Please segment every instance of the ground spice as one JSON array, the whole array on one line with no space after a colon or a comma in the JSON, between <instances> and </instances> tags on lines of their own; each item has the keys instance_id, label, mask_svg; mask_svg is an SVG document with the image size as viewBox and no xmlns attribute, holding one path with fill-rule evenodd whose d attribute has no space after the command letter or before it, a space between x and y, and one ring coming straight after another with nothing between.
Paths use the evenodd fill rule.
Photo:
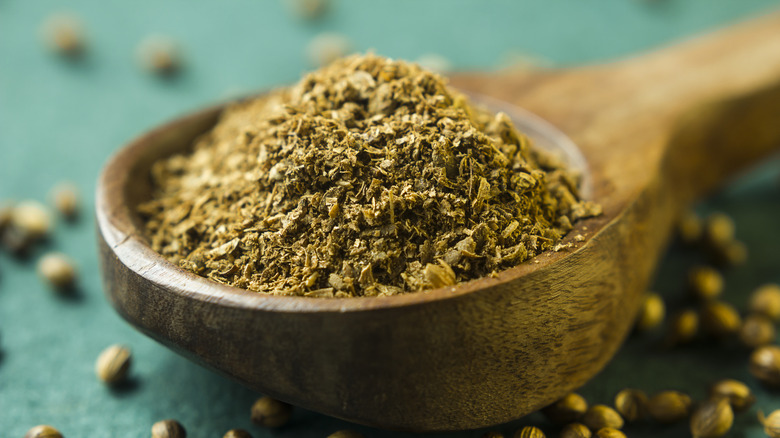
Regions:
<instances>
[{"instance_id":1,"label":"ground spice","mask_svg":"<svg viewBox=\"0 0 780 438\"><path fill-rule=\"evenodd\" d=\"M516 130L506 113L493 114L472 106L466 98L448 87L442 77L411 64L371 55L346 57L305 77L296 86L229 107L216 127L197 141L192 155L177 155L157 163L151 173L157 189L152 199L139 207L153 248L184 268L224 284L272 294L323 297L394 295L475 279L515 265L553 247L578 219L600 213L599 207L579 199L576 177L562 167L558 160L532 148L529 140Z\"/></svg>"}]
</instances>

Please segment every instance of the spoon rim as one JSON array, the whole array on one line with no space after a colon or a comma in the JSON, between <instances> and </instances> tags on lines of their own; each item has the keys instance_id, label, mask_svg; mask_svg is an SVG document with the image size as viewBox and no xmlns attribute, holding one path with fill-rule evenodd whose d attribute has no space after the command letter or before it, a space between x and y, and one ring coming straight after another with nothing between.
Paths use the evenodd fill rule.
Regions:
<instances>
[{"instance_id":1,"label":"spoon rim","mask_svg":"<svg viewBox=\"0 0 780 438\"><path fill-rule=\"evenodd\" d=\"M112 254L130 270L160 287L201 301L233 307L254 309L258 311L321 313L339 313L402 308L457 298L514 281L521 277L543 271L545 267L583 249L597 232L595 228L586 240L570 251L547 250L520 264L500 271L494 275L478 278L451 286L389 296L349 297L324 298L284 295L274 295L226 285L188 271L171 262L152 248L143 236L144 232L137 225L127 199L126 186L131 180L130 176L138 160L150 149L158 145L163 134L178 127L190 125L211 117L216 121L220 113L230 104L245 99L237 99L185 114L162 124L133 139L111 155L103 166L97 182L95 211L97 228ZM536 114L498 99L471 95L478 102L488 104L491 108L504 111L510 110L514 121L516 115L526 122L531 123L563 152L568 164L583 174L583 199L591 196L591 183L586 160L576 145L566 134ZM597 218L579 220L560 242L571 241L577 229ZM213 126L212 122L196 135L201 135Z\"/></svg>"}]
</instances>

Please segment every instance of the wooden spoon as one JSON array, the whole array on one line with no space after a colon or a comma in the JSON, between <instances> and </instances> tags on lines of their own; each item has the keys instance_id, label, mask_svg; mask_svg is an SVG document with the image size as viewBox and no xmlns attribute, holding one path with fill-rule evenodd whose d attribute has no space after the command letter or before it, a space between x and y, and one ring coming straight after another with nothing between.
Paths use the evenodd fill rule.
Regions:
<instances>
[{"instance_id":1,"label":"wooden spoon","mask_svg":"<svg viewBox=\"0 0 780 438\"><path fill-rule=\"evenodd\" d=\"M99 179L97 209L104 288L112 306L135 327L184 355L264 393L290 403L349 420L385 428L422 431L480 428L515 419L542 407L587 382L612 357L631 328L642 295L668 237L673 219L686 204L780 145L780 14L774 14L657 52L609 65L551 72L476 74L454 77L456 86L508 101L540 115L573 139L589 164L593 199L603 206L604 215L579 223L563 242L572 248L546 253L496 276L437 290L388 298L326 299L268 296L220 285L177 268L149 248L133 206L150 195L149 165L159 158L187 148L195 137L213 126L221 108L214 108L174 121L134 141L111 159Z\"/></svg>"}]
</instances>

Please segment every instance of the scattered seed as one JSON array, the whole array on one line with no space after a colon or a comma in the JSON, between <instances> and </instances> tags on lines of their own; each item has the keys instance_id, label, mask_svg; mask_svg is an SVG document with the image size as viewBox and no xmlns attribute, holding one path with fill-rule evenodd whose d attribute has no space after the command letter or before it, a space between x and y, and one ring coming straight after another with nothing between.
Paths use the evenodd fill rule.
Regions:
<instances>
[{"instance_id":1,"label":"scattered seed","mask_svg":"<svg viewBox=\"0 0 780 438\"><path fill-rule=\"evenodd\" d=\"M723 267L733 267L741 265L747 261L748 255L748 250L746 245L742 241L734 240L723 244L713 249L713 258L714 262Z\"/></svg>"},{"instance_id":2,"label":"scattered seed","mask_svg":"<svg viewBox=\"0 0 780 438\"><path fill-rule=\"evenodd\" d=\"M49 211L44 205L37 201L31 200L27 200L21 202L14 207L11 213L10 227L16 229L28 238L34 240L43 238L50 232L52 220Z\"/></svg>"},{"instance_id":3,"label":"scattered seed","mask_svg":"<svg viewBox=\"0 0 780 438\"><path fill-rule=\"evenodd\" d=\"M739 314L733 306L725 302L711 301L703 306L701 312L701 319L702 325L706 332L716 337L723 337L738 332L741 326L741 319Z\"/></svg>"},{"instance_id":4,"label":"scattered seed","mask_svg":"<svg viewBox=\"0 0 780 438\"><path fill-rule=\"evenodd\" d=\"M690 291L695 297L701 300L709 300L715 298L721 294L723 290L723 279L720 273L711 267L699 266L691 269L688 278Z\"/></svg>"},{"instance_id":5,"label":"scattered seed","mask_svg":"<svg viewBox=\"0 0 780 438\"><path fill-rule=\"evenodd\" d=\"M293 13L298 17L307 20L314 20L320 18L326 12L329 7L329 2L326 0L287 0L288 5Z\"/></svg>"},{"instance_id":6,"label":"scattered seed","mask_svg":"<svg viewBox=\"0 0 780 438\"><path fill-rule=\"evenodd\" d=\"M749 308L751 312L760 313L765 315L774 321L780 320L780 286L776 284L766 284L755 290L751 295L749 301Z\"/></svg>"},{"instance_id":7,"label":"scattered seed","mask_svg":"<svg viewBox=\"0 0 780 438\"><path fill-rule=\"evenodd\" d=\"M77 217L79 200L77 189L74 184L66 182L57 184L52 190L51 195L52 202L55 208L64 218L71 220Z\"/></svg>"},{"instance_id":8,"label":"scattered seed","mask_svg":"<svg viewBox=\"0 0 780 438\"><path fill-rule=\"evenodd\" d=\"M327 436L329 437L326 438L364 438L364 435L358 432L351 430L339 430Z\"/></svg>"},{"instance_id":9,"label":"scattered seed","mask_svg":"<svg viewBox=\"0 0 780 438\"><path fill-rule=\"evenodd\" d=\"M725 379L715 383L710 389L709 394L711 399L727 398L734 412L741 412L747 410L755 401L755 397L747 385L739 381L731 379Z\"/></svg>"},{"instance_id":10,"label":"scattered seed","mask_svg":"<svg viewBox=\"0 0 780 438\"><path fill-rule=\"evenodd\" d=\"M715 247L725 244L734 240L735 228L733 220L727 215L723 213L717 212L708 216L705 222L704 229L704 236L708 245L714 248Z\"/></svg>"},{"instance_id":11,"label":"scattered seed","mask_svg":"<svg viewBox=\"0 0 780 438\"><path fill-rule=\"evenodd\" d=\"M307 47L307 55L310 63L315 66L324 66L329 64L337 59L346 55L351 51L352 44L345 36L334 33L323 33L314 37L309 43Z\"/></svg>"},{"instance_id":12,"label":"scattered seed","mask_svg":"<svg viewBox=\"0 0 780 438\"><path fill-rule=\"evenodd\" d=\"M685 211L678 220L676 226L678 235L683 243L687 245L695 245L701 241L703 229L703 223L700 217L693 210Z\"/></svg>"},{"instance_id":13,"label":"scattered seed","mask_svg":"<svg viewBox=\"0 0 780 438\"><path fill-rule=\"evenodd\" d=\"M595 433L598 438L626 438L626 435L621 431L617 429L609 427L604 428L600 429Z\"/></svg>"},{"instance_id":14,"label":"scattered seed","mask_svg":"<svg viewBox=\"0 0 780 438\"><path fill-rule=\"evenodd\" d=\"M681 392L672 390L659 392L649 399L648 404L648 411L651 417L658 422L663 423L672 423L680 421L688 417L690 414L692 403L691 397Z\"/></svg>"},{"instance_id":15,"label":"scattered seed","mask_svg":"<svg viewBox=\"0 0 780 438\"><path fill-rule=\"evenodd\" d=\"M54 289L58 291L64 291L70 288L75 284L76 276L76 270L73 263L70 258L60 253L49 253L41 257L38 263L37 268L39 276Z\"/></svg>"},{"instance_id":16,"label":"scattered seed","mask_svg":"<svg viewBox=\"0 0 780 438\"><path fill-rule=\"evenodd\" d=\"M690 430L694 438L715 438L723 436L730 430L733 423L734 415L731 407L727 398L725 398L705 401L693 414L690 423Z\"/></svg>"},{"instance_id":17,"label":"scattered seed","mask_svg":"<svg viewBox=\"0 0 780 438\"><path fill-rule=\"evenodd\" d=\"M758 348L751 354L749 364L749 370L751 374L763 383L772 387L780 387L780 348L773 345Z\"/></svg>"},{"instance_id":18,"label":"scattered seed","mask_svg":"<svg viewBox=\"0 0 780 438\"><path fill-rule=\"evenodd\" d=\"M50 426L46 425L38 425L28 430L24 436L24 438L63 438L62 434L56 429Z\"/></svg>"},{"instance_id":19,"label":"scattered seed","mask_svg":"<svg viewBox=\"0 0 780 438\"><path fill-rule=\"evenodd\" d=\"M179 46L173 39L163 36L155 35L147 38L138 46L137 52L141 65L150 72L162 76L170 76L178 72L182 66L182 61Z\"/></svg>"},{"instance_id":20,"label":"scattered seed","mask_svg":"<svg viewBox=\"0 0 780 438\"><path fill-rule=\"evenodd\" d=\"M588 404L584 397L576 393L569 393L561 399L550 405L542 409L542 413L552 422L558 424L564 424L573 422L579 420L588 409Z\"/></svg>"},{"instance_id":21,"label":"scattered seed","mask_svg":"<svg viewBox=\"0 0 780 438\"><path fill-rule=\"evenodd\" d=\"M608 427L616 429L622 428L624 423L623 419L617 411L605 405L597 404L589 408L582 417L582 422L593 431L597 431L603 428Z\"/></svg>"},{"instance_id":22,"label":"scattered seed","mask_svg":"<svg viewBox=\"0 0 780 438\"><path fill-rule=\"evenodd\" d=\"M182 425L178 421L171 419L155 422L151 429L151 434L152 438L186 438L186 431Z\"/></svg>"},{"instance_id":23,"label":"scattered seed","mask_svg":"<svg viewBox=\"0 0 780 438\"><path fill-rule=\"evenodd\" d=\"M755 313L747 316L743 322L739 333L740 341L746 346L754 348L770 344L774 341L776 333L774 325L771 319L764 315Z\"/></svg>"},{"instance_id":24,"label":"scattered seed","mask_svg":"<svg viewBox=\"0 0 780 438\"><path fill-rule=\"evenodd\" d=\"M11 220L11 217L13 209L13 204L8 201L2 201L0 204L0 233L2 233L6 226L10 224Z\"/></svg>"},{"instance_id":25,"label":"scattered seed","mask_svg":"<svg viewBox=\"0 0 780 438\"><path fill-rule=\"evenodd\" d=\"M636 323L637 330L644 332L651 330L657 327L662 323L665 316L665 305L662 297L656 293L646 293L643 300Z\"/></svg>"},{"instance_id":26,"label":"scattered seed","mask_svg":"<svg viewBox=\"0 0 780 438\"><path fill-rule=\"evenodd\" d=\"M42 27L42 36L49 49L58 54L71 58L77 58L83 54L85 49L85 39L82 24L78 18L69 14L57 14L47 18Z\"/></svg>"},{"instance_id":27,"label":"scattered seed","mask_svg":"<svg viewBox=\"0 0 780 438\"><path fill-rule=\"evenodd\" d=\"M526 426L514 433L514 438L545 438L545 434L541 430L536 427L532 426Z\"/></svg>"},{"instance_id":28,"label":"scattered seed","mask_svg":"<svg viewBox=\"0 0 780 438\"><path fill-rule=\"evenodd\" d=\"M224 438L252 438L251 434L247 431L242 429L232 429L228 431L227 431L223 437Z\"/></svg>"},{"instance_id":29,"label":"scattered seed","mask_svg":"<svg viewBox=\"0 0 780 438\"><path fill-rule=\"evenodd\" d=\"M699 317L696 311L691 309L687 309L678 313L671 319L669 323L665 341L667 345L678 345L688 343L696 336L699 325Z\"/></svg>"},{"instance_id":30,"label":"scattered seed","mask_svg":"<svg viewBox=\"0 0 780 438\"><path fill-rule=\"evenodd\" d=\"M615 397L614 403L616 411L628 422L631 422L643 419L646 415L647 409L648 397L643 391L635 389L624 389L617 393Z\"/></svg>"},{"instance_id":31,"label":"scattered seed","mask_svg":"<svg viewBox=\"0 0 780 438\"><path fill-rule=\"evenodd\" d=\"M260 397L253 405L251 409L251 420L254 424L265 427L276 428L283 426L288 422L292 414L292 406L288 404L269 397Z\"/></svg>"},{"instance_id":32,"label":"scattered seed","mask_svg":"<svg viewBox=\"0 0 780 438\"><path fill-rule=\"evenodd\" d=\"M560 438L591 438L592 434L591 430L588 427L581 423L570 423L563 428L560 433Z\"/></svg>"},{"instance_id":33,"label":"scattered seed","mask_svg":"<svg viewBox=\"0 0 780 438\"><path fill-rule=\"evenodd\" d=\"M771 438L780 438L780 410L776 410L771 412L768 417L765 417L762 411L758 411L758 418L759 422L763 425L765 434Z\"/></svg>"},{"instance_id":34,"label":"scattered seed","mask_svg":"<svg viewBox=\"0 0 780 438\"><path fill-rule=\"evenodd\" d=\"M129 371L132 361L132 356L130 351L127 347L120 345L112 345L101 352L97 359L95 366L95 372L99 380L109 385L114 385L120 383L125 380Z\"/></svg>"}]
</instances>

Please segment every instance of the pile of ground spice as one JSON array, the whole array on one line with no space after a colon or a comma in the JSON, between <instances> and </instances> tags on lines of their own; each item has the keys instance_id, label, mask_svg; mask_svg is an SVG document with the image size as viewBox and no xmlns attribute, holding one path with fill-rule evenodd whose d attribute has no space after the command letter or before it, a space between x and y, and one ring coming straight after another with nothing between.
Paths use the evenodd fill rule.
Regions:
<instances>
[{"instance_id":1,"label":"pile of ground spice","mask_svg":"<svg viewBox=\"0 0 780 438\"><path fill-rule=\"evenodd\" d=\"M413 64L368 54L345 58L304 77L297 85L228 107L215 127L196 141L193 152L159 161L151 172L156 189L152 199L139 207L153 248L184 268L221 283L270 294L327 297L392 295L444 286L485 276L518 264L554 246L578 219L598 213L598 206L579 200L576 178L555 159L535 149L504 113L493 114L472 106L464 96L449 88L443 78Z\"/></svg>"}]
</instances>

